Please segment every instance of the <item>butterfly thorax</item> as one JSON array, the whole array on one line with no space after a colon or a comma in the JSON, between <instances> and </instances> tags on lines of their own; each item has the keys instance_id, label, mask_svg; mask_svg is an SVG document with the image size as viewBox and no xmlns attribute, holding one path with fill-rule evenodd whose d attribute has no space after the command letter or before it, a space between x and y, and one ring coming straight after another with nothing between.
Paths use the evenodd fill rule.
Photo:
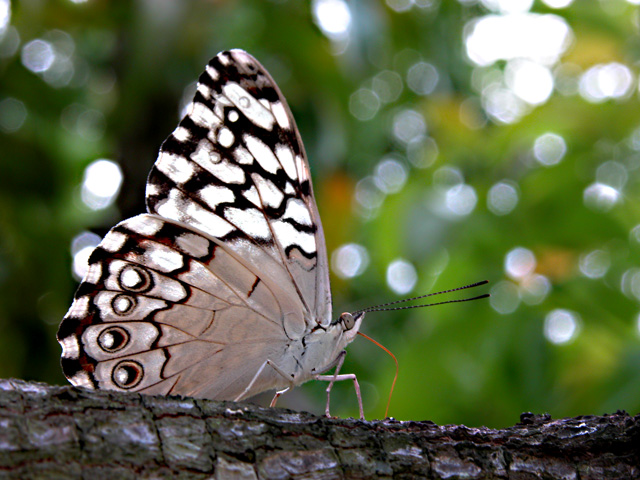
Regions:
<instances>
[{"instance_id":1,"label":"butterfly thorax","mask_svg":"<svg viewBox=\"0 0 640 480\"><path fill-rule=\"evenodd\" d=\"M327 326L316 325L301 338L302 351L299 359L300 370L295 383L302 383L334 367L339 356L346 346L353 341L360 327L364 315L350 316L350 314L342 314L338 319Z\"/></svg>"}]
</instances>

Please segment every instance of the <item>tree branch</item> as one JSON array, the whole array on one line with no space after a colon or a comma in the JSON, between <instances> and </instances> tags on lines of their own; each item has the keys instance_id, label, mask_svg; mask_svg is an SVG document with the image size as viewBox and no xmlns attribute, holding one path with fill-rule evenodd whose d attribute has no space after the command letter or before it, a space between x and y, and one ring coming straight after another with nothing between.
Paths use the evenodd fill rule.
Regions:
<instances>
[{"instance_id":1,"label":"tree branch","mask_svg":"<svg viewBox=\"0 0 640 480\"><path fill-rule=\"evenodd\" d=\"M427 478L448 479L623 479L640 478L640 415L632 417L623 412L602 416L587 416L558 420L527 414L521 415L521 423L503 430L450 425L438 426L430 422L368 421L323 418L304 413L226 402L94 391L15 380L0 380L0 477L13 479L42 478L132 479L136 478L241 479Z\"/></svg>"}]
</instances>

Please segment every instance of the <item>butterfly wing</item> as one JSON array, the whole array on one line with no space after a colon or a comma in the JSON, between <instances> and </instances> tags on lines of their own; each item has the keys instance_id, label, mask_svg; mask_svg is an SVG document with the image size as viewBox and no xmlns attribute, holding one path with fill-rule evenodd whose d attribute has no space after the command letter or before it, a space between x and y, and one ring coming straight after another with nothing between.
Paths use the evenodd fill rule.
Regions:
<instances>
[{"instance_id":1,"label":"butterfly wing","mask_svg":"<svg viewBox=\"0 0 640 480\"><path fill-rule=\"evenodd\" d=\"M308 162L295 122L285 99L268 73L255 59L244 51L235 50L221 53L212 59L199 79L196 93L188 114L162 146L159 157L150 174L147 189L148 210L163 217L179 221L221 240L240 256L251 259L258 269L265 253L284 266L288 279L309 316L307 323L327 325L331 320L331 305L326 250L321 224L313 194Z\"/></svg>"},{"instance_id":2,"label":"butterfly wing","mask_svg":"<svg viewBox=\"0 0 640 480\"><path fill-rule=\"evenodd\" d=\"M231 400L242 392L267 358L288 365L287 347L318 323L329 324L331 315L327 261L322 230L314 200L306 157L290 110L270 76L252 56L238 50L222 53L212 59L199 80L197 92L188 114L165 142L148 179L147 196L148 214L128 219L112 229L91 256L89 270L57 335L63 347L63 370L72 383L88 387L180 394ZM285 384L283 377L266 368L247 396Z\"/></svg>"}]
</instances>

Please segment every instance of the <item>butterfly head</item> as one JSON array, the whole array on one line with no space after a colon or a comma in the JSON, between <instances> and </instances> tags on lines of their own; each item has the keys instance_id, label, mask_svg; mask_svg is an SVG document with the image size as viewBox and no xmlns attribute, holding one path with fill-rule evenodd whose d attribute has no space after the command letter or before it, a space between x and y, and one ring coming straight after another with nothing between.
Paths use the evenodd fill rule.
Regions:
<instances>
[{"instance_id":1,"label":"butterfly head","mask_svg":"<svg viewBox=\"0 0 640 480\"><path fill-rule=\"evenodd\" d=\"M363 320L366 312L361 311L352 313L346 312L342 313L338 319L334 323L339 325L342 327L345 339L349 342L355 338Z\"/></svg>"}]
</instances>

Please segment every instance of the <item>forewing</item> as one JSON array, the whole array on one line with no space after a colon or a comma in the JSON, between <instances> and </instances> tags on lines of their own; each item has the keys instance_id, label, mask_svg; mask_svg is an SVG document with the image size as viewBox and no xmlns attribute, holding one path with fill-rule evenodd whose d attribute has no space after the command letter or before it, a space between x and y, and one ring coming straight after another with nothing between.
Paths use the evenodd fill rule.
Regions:
<instances>
[{"instance_id":1,"label":"forewing","mask_svg":"<svg viewBox=\"0 0 640 480\"><path fill-rule=\"evenodd\" d=\"M159 156L150 174L147 189L147 204L149 212L181 222L209 237L219 239L241 258L245 259L259 271L264 253L285 267L286 277L278 278L279 282L289 282L296 293L289 301L293 304L300 302L305 312L304 317L288 326L288 331L299 336L306 328L305 324L330 323L331 307L326 250L320 221L314 199L307 160L294 120L285 100L270 75L253 57L238 49L221 53L211 60L199 80L196 93L189 112L162 146Z\"/></svg>"}]
</instances>

